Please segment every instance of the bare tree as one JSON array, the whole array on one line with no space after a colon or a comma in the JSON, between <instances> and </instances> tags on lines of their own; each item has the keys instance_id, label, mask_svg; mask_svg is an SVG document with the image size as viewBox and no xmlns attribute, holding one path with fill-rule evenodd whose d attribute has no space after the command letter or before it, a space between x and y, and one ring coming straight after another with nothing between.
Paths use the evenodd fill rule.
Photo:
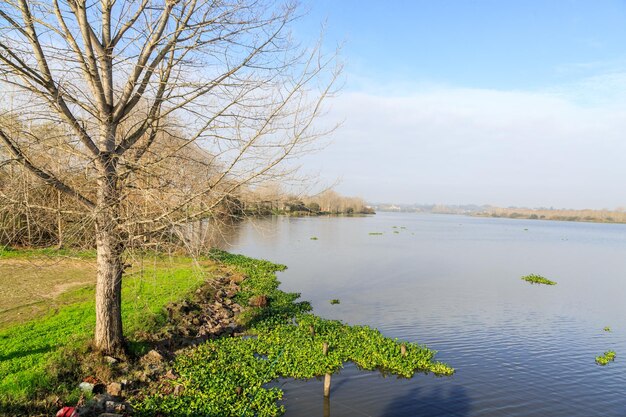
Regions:
<instances>
[{"instance_id":1,"label":"bare tree","mask_svg":"<svg viewBox=\"0 0 626 417\"><path fill-rule=\"evenodd\" d=\"M124 270L123 253L128 247L179 225L209 216L224 200L242 186L289 173L287 160L306 150L310 143L329 131L314 130L313 121L320 115L322 101L330 95L337 73L334 57L323 57L318 47L303 48L293 44L287 27L297 17L295 5L257 0L4 0L0 12L0 93L13 98L0 119L0 141L12 159L50 188L77 202L94 226L97 262L95 346L110 355L123 349L121 310L121 283ZM198 169L189 179L180 160L191 161ZM46 135L44 127L52 122L61 135ZM51 155L63 154L63 164L48 164ZM20 120L18 130L1 121L11 118Z\"/></svg>"}]
</instances>

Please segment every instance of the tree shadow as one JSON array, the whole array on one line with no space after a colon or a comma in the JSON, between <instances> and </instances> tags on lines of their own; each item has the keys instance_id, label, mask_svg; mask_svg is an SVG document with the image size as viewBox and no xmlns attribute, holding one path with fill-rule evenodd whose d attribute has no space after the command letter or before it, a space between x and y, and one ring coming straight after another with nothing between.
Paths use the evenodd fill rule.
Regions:
<instances>
[{"instance_id":1,"label":"tree shadow","mask_svg":"<svg viewBox=\"0 0 626 417\"><path fill-rule=\"evenodd\" d=\"M467 393L465 388L459 385L444 386L416 387L405 393L391 400L380 417L416 417L420 416L425 417L443 416L450 417L464 417L469 416L471 401Z\"/></svg>"},{"instance_id":2,"label":"tree shadow","mask_svg":"<svg viewBox=\"0 0 626 417\"><path fill-rule=\"evenodd\" d=\"M47 353L53 350L54 348L50 346L46 346L48 347L43 347L35 349L20 351L16 351L11 353L7 355L0 355L0 362L7 361L14 359L20 358L35 354L42 354Z\"/></svg>"}]
</instances>

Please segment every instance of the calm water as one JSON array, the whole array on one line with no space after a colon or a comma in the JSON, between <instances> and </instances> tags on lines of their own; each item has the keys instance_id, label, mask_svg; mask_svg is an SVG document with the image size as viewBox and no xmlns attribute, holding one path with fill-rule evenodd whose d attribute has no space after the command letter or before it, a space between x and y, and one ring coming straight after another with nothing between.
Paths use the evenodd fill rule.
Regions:
<instances>
[{"instance_id":1,"label":"calm water","mask_svg":"<svg viewBox=\"0 0 626 417\"><path fill-rule=\"evenodd\" d=\"M242 224L229 250L286 264L290 268L279 276L284 290L301 292L303 299L311 300L316 314L354 324L366 324L380 329L384 334L423 344L440 352L436 357L458 369L454 377L442 378L420 374L411 379L384 378L375 372L363 372L348 364L333 380L330 403L324 406L321 381L279 381L285 392L286 416L603 416L626 416L626 225L474 218L457 216L383 213L364 218L276 218L252 221ZM559 282L555 287L525 284L519 277L533 272ZM594 357L610 349L617 351L617 360L604 367L594 364ZM342 300L340 305L329 305L333 297ZM371 236L369 232L383 232L383 236ZM612 332L603 332L603 326L611 326Z\"/></svg>"}]
</instances>

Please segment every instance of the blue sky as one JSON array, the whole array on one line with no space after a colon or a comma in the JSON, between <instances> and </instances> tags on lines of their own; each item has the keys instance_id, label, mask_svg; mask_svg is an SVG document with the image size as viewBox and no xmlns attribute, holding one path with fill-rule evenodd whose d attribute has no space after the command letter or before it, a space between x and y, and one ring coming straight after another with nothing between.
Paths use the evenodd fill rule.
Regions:
<instances>
[{"instance_id":1,"label":"blue sky","mask_svg":"<svg viewBox=\"0 0 626 417\"><path fill-rule=\"evenodd\" d=\"M326 21L325 47L329 50L342 43L341 58L345 64L343 92L330 103L328 121L343 120L343 126L333 135L331 145L321 152L305 159L305 166L328 183L339 177L338 191L373 201L440 203L487 203L501 205L610 208L626 205L626 117L626 1L451 1L392 1L312 0L302 3L309 12L293 29L298 39L311 40L318 33L322 22Z\"/></svg>"}]
</instances>

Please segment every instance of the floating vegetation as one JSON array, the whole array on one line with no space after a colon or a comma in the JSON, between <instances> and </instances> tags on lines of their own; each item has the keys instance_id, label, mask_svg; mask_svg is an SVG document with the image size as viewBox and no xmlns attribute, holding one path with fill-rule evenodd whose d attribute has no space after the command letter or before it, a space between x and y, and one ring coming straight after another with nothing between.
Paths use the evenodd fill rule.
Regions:
<instances>
[{"instance_id":1,"label":"floating vegetation","mask_svg":"<svg viewBox=\"0 0 626 417\"><path fill-rule=\"evenodd\" d=\"M535 284L554 285L558 284L557 283L539 275L533 274L532 274L525 276L521 277L522 280Z\"/></svg>"},{"instance_id":2,"label":"floating vegetation","mask_svg":"<svg viewBox=\"0 0 626 417\"><path fill-rule=\"evenodd\" d=\"M328 301L331 303L329 304L333 305L340 304L340 300L338 299L332 299Z\"/></svg>"},{"instance_id":3,"label":"floating vegetation","mask_svg":"<svg viewBox=\"0 0 626 417\"><path fill-rule=\"evenodd\" d=\"M602 329L606 332L611 332L611 328L608 326L606 326Z\"/></svg>"},{"instance_id":4,"label":"floating vegetation","mask_svg":"<svg viewBox=\"0 0 626 417\"><path fill-rule=\"evenodd\" d=\"M399 234L401 232L397 231L392 232L395 234Z\"/></svg>"},{"instance_id":5,"label":"floating vegetation","mask_svg":"<svg viewBox=\"0 0 626 417\"><path fill-rule=\"evenodd\" d=\"M604 366L611 362L615 360L616 354L613 350L609 350L602 355L595 358L595 362L599 365Z\"/></svg>"},{"instance_id":6,"label":"floating vegetation","mask_svg":"<svg viewBox=\"0 0 626 417\"><path fill-rule=\"evenodd\" d=\"M309 239L311 240L318 240L318 238L314 236Z\"/></svg>"},{"instance_id":7,"label":"floating vegetation","mask_svg":"<svg viewBox=\"0 0 626 417\"><path fill-rule=\"evenodd\" d=\"M383 233L381 232L369 232L369 235L377 235L375 236L379 235L383 235Z\"/></svg>"},{"instance_id":8,"label":"floating vegetation","mask_svg":"<svg viewBox=\"0 0 626 417\"><path fill-rule=\"evenodd\" d=\"M406 227L402 226L401 225L400 229L406 229Z\"/></svg>"},{"instance_id":9,"label":"floating vegetation","mask_svg":"<svg viewBox=\"0 0 626 417\"><path fill-rule=\"evenodd\" d=\"M363 326L349 326L339 321L323 319L307 313L311 308L309 303L296 301L300 294L279 291L275 272L286 267L220 251L213 251L213 257L235 268L248 277L241 284L241 291L233 298L246 300L255 295L267 295L267 306L244 312L248 328L257 338L222 337L187 350L178 355L172 368L178 379L159 382L160 392L146 390L133 405L139 416L153 416L159 414L178 417L201 415L215 416L274 417L284 413L284 405L277 403L284 396L281 388L265 386L271 381L280 378L306 379L339 371L345 362L353 362L363 370L375 370L408 378L419 372L441 375L453 375L454 369L445 364L433 360L436 352L418 344L403 342L385 337L378 330ZM178 395L163 395L162 392L178 392Z\"/></svg>"}]
</instances>

